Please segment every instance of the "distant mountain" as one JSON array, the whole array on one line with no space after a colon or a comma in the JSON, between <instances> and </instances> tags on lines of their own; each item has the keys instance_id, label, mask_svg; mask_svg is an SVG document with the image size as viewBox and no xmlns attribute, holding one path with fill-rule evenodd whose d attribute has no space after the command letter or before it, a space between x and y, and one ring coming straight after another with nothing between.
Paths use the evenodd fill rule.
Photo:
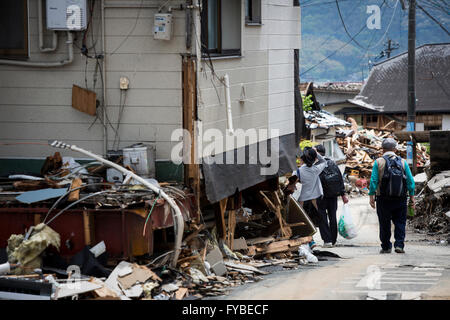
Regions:
<instances>
[{"instance_id":1,"label":"distant mountain","mask_svg":"<svg viewBox=\"0 0 450 320\"><path fill-rule=\"evenodd\" d=\"M399 48L391 52L391 57L407 51L408 45L408 7L402 11L401 2L396 0L338 0L339 6L346 27L350 36L346 33L340 18L335 0L301 0L302 18L302 46L300 58L300 77L302 82L307 81L323 82L336 81L360 81L368 76L370 65L384 60L387 56L381 57L380 53L384 50L388 39L398 43ZM441 43L450 42L450 37L417 7L416 14L416 46L428 43ZM417 0L419 4L448 30L450 30L450 0ZM369 30L366 23L371 14L366 12L369 5L377 5L380 9L381 18L380 29ZM351 35L355 40L346 45L350 40Z\"/></svg>"}]
</instances>

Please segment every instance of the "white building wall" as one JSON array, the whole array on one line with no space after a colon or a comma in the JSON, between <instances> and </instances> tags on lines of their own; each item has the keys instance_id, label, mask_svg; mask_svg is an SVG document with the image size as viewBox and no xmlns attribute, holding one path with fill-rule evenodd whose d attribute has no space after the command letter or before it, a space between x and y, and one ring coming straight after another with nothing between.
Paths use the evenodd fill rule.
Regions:
<instances>
[{"instance_id":1,"label":"white building wall","mask_svg":"<svg viewBox=\"0 0 450 320\"><path fill-rule=\"evenodd\" d=\"M120 101L119 78L124 75L130 79L130 88L126 94L126 101L119 131L121 148L140 141L156 143L156 159L169 159L172 145L170 138L172 130L182 126L182 103L181 52L185 52L185 13L181 11L174 11L174 31L172 40L168 41L153 40L153 16L157 11L156 6L161 5L161 1L143 1L143 7L139 9L141 1L127 1L107 0L105 12L106 38L106 96L108 116L111 123L108 127L109 148L111 148L117 123ZM100 120L71 108L72 85L87 86L92 90L95 60L89 58L86 68L86 58L80 55L80 50L82 33L76 33L73 64L56 68L36 68L0 65L0 140L6 142L27 142L46 143L50 139L58 139L103 154L103 127ZM38 48L37 1L29 1L29 25L30 61L57 61L66 58L65 32L60 32L57 52L52 53L41 53ZM56 150L40 145L17 145L0 149L0 157L45 157ZM97 53L102 52L100 1L97 1L93 24L94 40ZM97 77L96 87L97 99L102 99L101 78L99 73ZM65 155L80 157L80 154L64 151ZM91 30L88 35L88 46L92 45ZM120 5L125 7L110 9L109 5ZM171 0L171 5L181 2ZM88 54L94 55L93 47Z\"/></svg>"},{"instance_id":2,"label":"white building wall","mask_svg":"<svg viewBox=\"0 0 450 320\"><path fill-rule=\"evenodd\" d=\"M217 77L213 77L208 60L203 59L198 70L198 89L199 93L198 112L204 130L215 128L224 133L227 127L227 118L223 83L218 80L228 73L230 80L233 122L234 129L280 129L280 136L295 132L294 121L294 49L300 49L300 7L293 7L293 1L281 0L262 0L262 26L247 26L244 22L244 1L242 1L242 57L231 57L213 58L212 63ZM245 102L239 102L243 87L245 91ZM222 150L216 149L216 153L233 149L224 145Z\"/></svg>"},{"instance_id":3,"label":"white building wall","mask_svg":"<svg viewBox=\"0 0 450 320\"><path fill-rule=\"evenodd\" d=\"M176 144L170 141L172 130L182 127L182 59L180 53L185 53L185 12L174 10L174 32L171 41L153 40L153 17L162 1L150 0L105 0L106 86L107 115L110 122L108 126L108 149L112 148L120 105L119 77L124 75L130 79L130 88L126 93L126 101L119 131L121 148L137 142L156 143L156 159L169 159L172 147ZM300 49L300 7L293 7L293 0L262 0L262 26L246 26L244 22L244 1L241 2L242 28L242 57L228 58L213 60L215 72L220 78L227 72L230 78L234 128L254 129L279 128L281 136L294 132L294 70L293 49ZM72 85L85 86L92 90L95 61L80 55L82 33L76 33L73 64L56 68L36 68L0 65L0 141L5 142L30 142L46 144L48 140L56 139L88 149L99 154L103 153L103 127L100 120L71 108ZM198 67L198 114L205 128L217 128L224 132L226 128L226 112L223 85L216 79L212 81L211 71L202 60ZM38 48L37 1L29 1L29 25L30 61L62 61L67 55L64 32L60 32L57 52L41 53ZM53 153L54 149L41 145L15 145L0 149L0 158L41 158ZM92 28L88 35L88 47L94 42L97 53L102 53L100 1L97 1ZM102 95L100 72L98 73L95 90L98 100ZM244 103L239 102L243 86L246 94ZM185 1L171 0L170 5L174 7ZM64 155L81 156L65 150ZM193 35L194 41L201 36L197 31ZM88 54L95 54L92 47Z\"/></svg>"}]
</instances>

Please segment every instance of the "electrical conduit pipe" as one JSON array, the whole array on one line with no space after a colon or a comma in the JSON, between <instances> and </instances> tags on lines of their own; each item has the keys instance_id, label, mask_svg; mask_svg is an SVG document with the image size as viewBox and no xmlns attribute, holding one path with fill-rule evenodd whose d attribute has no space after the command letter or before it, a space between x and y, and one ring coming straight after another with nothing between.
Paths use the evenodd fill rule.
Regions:
<instances>
[{"instance_id":1,"label":"electrical conduit pipe","mask_svg":"<svg viewBox=\"0 0 450 320\"><path fill-rule=\"evenodd\" d=\"M91 152L78 147L75 145L69 145L59 141L55 140L54 142L49 141L49 145L56 148L67 149L81 153L85 155L103 163L121 172L126 176L130 176L144 185L154 192L160 195L163 199L165 199L172 208L172 212L173 216L175 233L175 243L174 256L172 260L171 266L175 268L181 249L182 238L184 230L184 220L180 209L173 199L169 196L161 189L150 183L141 177L119 165L103 158L102 157Z\"/></svg>"}]
</instances>

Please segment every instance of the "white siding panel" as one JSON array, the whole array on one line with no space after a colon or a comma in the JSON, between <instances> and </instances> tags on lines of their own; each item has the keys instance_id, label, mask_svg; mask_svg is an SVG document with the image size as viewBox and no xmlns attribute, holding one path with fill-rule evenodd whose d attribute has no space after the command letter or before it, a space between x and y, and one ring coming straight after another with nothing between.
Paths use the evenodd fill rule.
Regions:
<instances>
[{"instance_id":1,"label":"white siding panel","mask_svg":"<svg viewBox=\"0 0 450 320\"><path fill-rule=\"evenodd\" d=\"M69 124L78 123L92 123L95 117L79 111L69 106L16 106L0 105L0 123L5 123L9 122L18 123L54 123L56 122ZM121 124L178 124L182 122L182 111L181 107L132 107L126 106L122 115ZM108 116L112 124L116 125L119 112L119 106L108 106ZM166 117L158 117L162 113L166 114ZM45 113L45 117L41 116Z\"/></svg>"},{"instance_id":2,"label":"white siding panel","mask_svg":"<svg viewBox=\"0 0 450 320\"><path fill-rule=\"evenodd\" d=\"M300 19L300 11L299 7L291 7L283 6L271 5L267 5L266 12L266 18L264 19L273 20L284 20L299 21Z\"/></svg>"},{"instance_id":3,"label":"white siding panel","mask_svg":"<svg viewBox=\"0 0 450 320\"><path fill-rule=\"evenodd\" d=\"M299 35L268 35L268 47L271 49L299 49L300 47L300 40L301 40Z\"/></svg>"},{"instance_id":4,"label":"white siding panel","mask_svg":"<svg viewBox=\"0 0 450 320\"><path fill-rule=\"evenodd\" d=\"M269 96L269 109L273 109L281 107L289 106L290 105L294 105L294 96L293 92L285 92L283 93L273 94Z\"/></svg>"},{"instance_id":5,"label":"white siding panel","mask_svg":"<svg viewBox=\"0 0 450 320\"><path fill-rule=\"evenodd\" d=\"M281 93L286 92L292 92L293 94L294 83L294 79L292 76L292 78L272 79L269 82L269 94Z\"/></svg>"},{"instance_id":6,"label":"white siding panel","mask_svg":"<svg viewBox=\"0 0 450 320\"><path fill-rule=\"evenodd\" d=\"M287 49L283 50L269 50L268 52L269 60L270 64L278 64L293 63L294 61L294 54L293 50Z\"/></svg>"},{"instance_id":7,"label":"white siding panel","mask_svg":"<svg viewBox=\"0 0 450 320\"><path fill-rule=\"evenodd\" d=\"M275 64L269 66L269 78L272 79L289 78L293 77L294 73L294 65L292 64Z\"/></svg>"}]
</instances>

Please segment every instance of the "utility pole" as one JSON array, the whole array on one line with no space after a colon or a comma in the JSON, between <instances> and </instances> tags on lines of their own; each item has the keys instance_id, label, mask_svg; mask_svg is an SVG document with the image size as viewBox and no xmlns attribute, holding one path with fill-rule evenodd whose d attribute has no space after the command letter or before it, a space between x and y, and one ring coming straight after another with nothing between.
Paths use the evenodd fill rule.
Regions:
<instances>
[{"instance_id":1,"label":"utility pole","mask_svg":"<svg viewBox=\"0 0 450 320\"><path fill-rule=\"evenodd\" d=\"M387 48L385 50L388 59L390 58L391 54L393 51L398 49L399 47L398 43L394 43L391 39L388 39L387 44Z\"/></svg>"},{"instance_id":2,"label":"utility pole","mask_svg":"<svg viewBox=\"0 0 450 320\"><path fill-rule=\"evenodd\" d=\"M416 39L416 0L409 0L408 29L408 77L407 94L408 98L407 115L407 122L406 131L415 131L416 111L415 75L415 61ZM407 162L411 167L413 174L415 174L417 170L415 153L415 142L412 137L410 141L407 142ZM404 0L401 0L402 4L402 8L406 8Z\"/></svg>"}]
</instances>

